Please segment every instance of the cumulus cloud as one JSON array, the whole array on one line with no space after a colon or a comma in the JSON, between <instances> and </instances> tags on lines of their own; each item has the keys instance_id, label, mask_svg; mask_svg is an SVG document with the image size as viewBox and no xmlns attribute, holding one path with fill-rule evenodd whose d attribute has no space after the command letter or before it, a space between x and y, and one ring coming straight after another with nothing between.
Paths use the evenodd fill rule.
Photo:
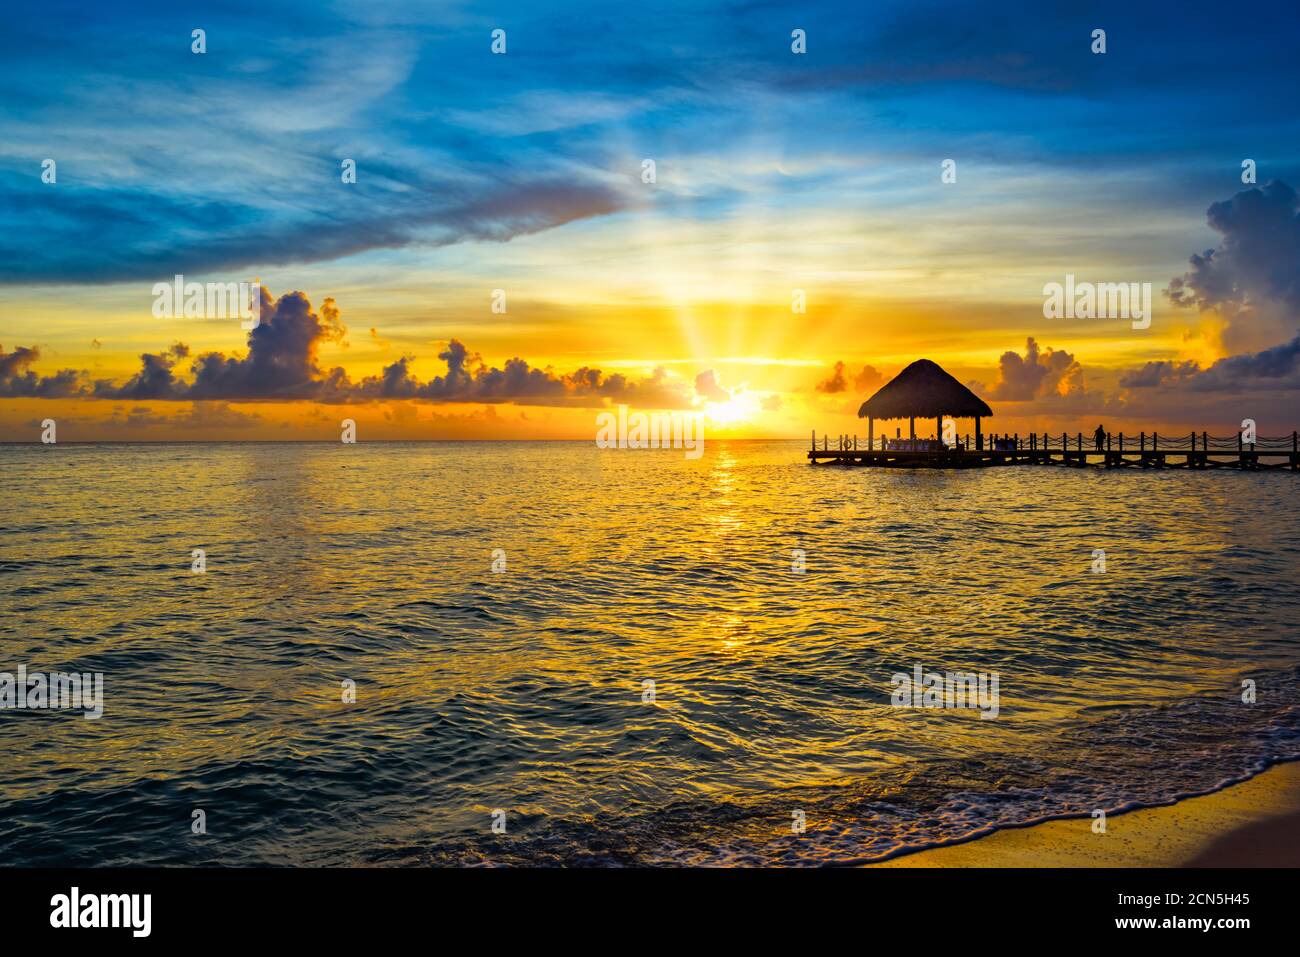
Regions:
<instances>
[{"instance_id":1,"label":"cumulus cloud","mask_svg":"<svg viewBox=\"0 0 1300 957\"><path fill-rule=\"evenodd\" d=\"M173 370L177 362L189 355L189 347L179 342L163 352L156 354L145 353L141 355L142 366L140 371L121 387L116 387L106 380L101 380L95 384L95 394L101 397L139 400L150 399L173 399L182 397L186 387L175 375Z\"/></svg>"},{"instance_id":2,"label":"cumulus cloud","mask_svg":"<svg viewBox=\"0 0 1300 957\"><path fill-rule=\"evenodd\" d=\"M12 353L0 352L0 396L84 396L114 400L255 401L311 401L333 403L412 399L434 402L594 407L612 403L648 408L689 408L693 402L685 384L672 380L662 367L640 380L587 367L565 374L533 366L519 356L509 359L499 368L488 364L459 340L452 338L438 354L446 371L423 382L412 372L414 357L406 355L384 367L380 374L353 382L342 367L323 368L318 355L323 343L344 343L347 331L334 300L326 298L317 313L304 293L291 292L274 301L263 287L262 320L249 334L246 355L208 352L191 359L191 379L187 382L178 371L191 350L180 342L161 352L141 354L141 369L122 385L100 379L91 390L84 387L84 374L69 370L44 378L27 369L40 355L34 347L19 347ZM727 397L711 370L696 380L696 389L712 387Z\"/></svg>"},{"instance_id":3,"label":"cumulus cloud","mask_svg":"<svg viewBox=\"0 0 1300 957\"><path fill-rule=\"evenodd\" d=\"M1300 390L1300 334L1290 341L1254 353L1225 357L1204 368L1194 361L1152 361L1121 376L1119 383L1121 387L1131 389L1185 389L1197 392L1223 392L1232 393L1253 390Z\"/></svg>"},{"instance_id":4,"label":"cumulus cloud","mask_svg":"<svg viewBox=\"0 0 1300 957\"><path fill-rule=\"evenodd\" d=\"M17 347L7 354L0 345L0 397L13 397L63 398L78 395L84 390L84 374L72 369L66 369L49 376L40 376L29 368L41 355L37 347Z\"/></svg>"},{"instance_id":5,"label":"cumulus cloud","mask_svg":"<svg viewBox=\"0 0 1300 957\"><path fill-rule=\"evenodd\" d=\"M1144 389L1154 388L1171 383L1185 381L1200 371L1200 366L1194 361L1184 361L1161 360L1149 361L1139 368L1122 374L1118 383L1122 388Z\"/></svg>"},{"instance_id":6,"label":"cumulus cloud","mask_svg":"<svg viewBox=\"0 0 1300 957\"><path fill-rule=\"evenodd\" d=\"M1222 237L1217 247L1190 257L1191 270L1171 281L1167 294L1178 305L1194 305L1202 309L1219 308L1233 312L1266 299L1286 304L1292 311L1300 309L1300 202L1294 189L1279 180L1260 188L1245 189L1228 200L1212 204L1207 211L1207 223Z\"/></svg>"},{"instance_id":7,"label":"cumulus cloud","mask_svg":"<svg viewBox=\"0 0 1300 957\"><path fill-rule=\"evenodd\" d=\"M437 357L446 364L446 372L422 383L410 370L415 358L406 355L383 369L379 376L365 378L349 392L352 399L418 399L446 403L511 403L525 405L595 407L609 402L651 408L685 408L691 404L683 386L670 381L664 368L656 369L651 377L635 381L621 374L606 375L599 369L584 367L564 375L533 366L518 356L509 360L500 368L490 366L458 340L452 339Z\"/></svg>"},{"instance_id":8,"label":"cumulus cloud","mask_svg":"<svg viewBox=\"0 0 1300 957\"><path fill-rule=\"evenodd\" d=\"M846 367L844 361L837 361L834 366L831 375L826 379L816 384L815 391L827 394L836 394L844 392L849 388L846 372ZM880 372L870 365L866 365L853 377L853 387L856 392L862 392L873 390L883 384L884 378Z\"/></svg>"},{"instance_id":9,"label":"cumulus cloud","mask_svg":"<svg viewBox=\"0 0 1300 957\"><path fill-rule=\"evenodd\" d=\"M854 387L859 392L878 389L884 382L884 375L871 365L865 365L861 371L854 377Z\"/></svg>"},{"instance_id":10,"label":"cumulus cloud","mask_svg":"<svg viewBox=\"0 0 1300 957\"><path fill-rule=\"evenodd\" d=\"M715 370L709 369L697 374L695 381L695 387L696 393L708 401L721 403L731 400L731 393L722 386Z\"/></svg>"},{"instance_id":11,"label":"cumulus cloud","mask_svg":"<svg viewBox=\"0 0 1300 957\"><path fill-rule=\"evenodd\" d=\"M215 352L201 355L194 362L194 380L184 395L190 398L239 400L262 399L314 399L328 401L345 396L349 389L346 372L339 366L325 372L318 365L318 350L321 343L342 340L347 331L340 322L333 299L325 299L319 314L313 311L306 295L300 292L288 293L272 304L270 294L262 287L262 320L249 334L247 356L231 357Z\"/></svg>"},{"instance_id":12,"label":"cumulus cloud","mask_svg":"<svg viewBox=\"0 0 1300 957\"><path fill-rule=\"evenodd\" d=\"M847 387L844 371L845 367L843 361L836 361L832 374L827 379L817 383L815 387L816 391L829 394L843 393Z\"/></svg>"},{"instance_id":13,"label":"cumulus cloud","mask_svg":"<svg viewBox=\"0 0 1300 957\"><path fill-rule=\"evenodd\" d=\"M1041 349L1035 339L1031 337L1027 339L1024 356L1008 349L999 359L999 378L988 392L989 398L1007 401L1026 401L1053 394L1067 395L1084 392L1082 368L1073 355L1062 350Z\"/></svg>"},{"instance_id":14,"label":"cumulus cloud","mask_svg":"<svg viewBox=\"0 0 1300 957\"><path fill-rule=\"evenodd\" d=\"M1293 388L1300 386L1300 334L1290 341L1252 354L1227 357L1219 360L1195 378L1193 385L1197 388L1247 387L1253 383L1272 388L1284 383Z\"/></svg>"},{"instance_id":15,"label":"cumulus cloud","mask_svg":"<svg viewBox=\"0 0 1300 957\"><path fill-rule=\"evenodd\" d=\"M1207 211L1207 222L1221 237L1217 246L1190 257L1190 270L1171 280L1165 292L1172 304L1213 316L1209 330L1201 331L1218 347L1229 353L1250 354L1290 338L1297 330L1300 313L1300 199L1288 183L1274 181L1261 188L1246 189L1227 200L1212 204Z\"/></svg>"}]
</instances>

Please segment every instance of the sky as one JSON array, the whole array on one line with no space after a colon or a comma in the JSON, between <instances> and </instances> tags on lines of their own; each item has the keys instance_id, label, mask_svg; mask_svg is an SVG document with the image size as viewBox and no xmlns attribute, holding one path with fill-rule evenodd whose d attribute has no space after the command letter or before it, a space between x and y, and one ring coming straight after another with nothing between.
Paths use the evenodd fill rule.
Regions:
<instances>
[{"instance_id":1,"label":"sky","mask_svg":"<svg viewBox=\"0 0 1300 957\"><path fill-rule=\"evenodd\" d=\"M986 431L1234 431L1250 417L1264 436L1300 428L1300 62L1300 11L1293 4L683 3L117 3L94 8L55 0L8 9L0 54L0 441L39 441L44 419L55 419L60 440L337 440L344 418L366 439L592 439L600 412L621 406L704 415L711 436L748 438L867 432L856 408L911 360L930 357L987 400L995 414ZM1151 285L1151 319L1048 315L1045 288L1073 282ZM230 310L160 308L160 287L259 282L260 323L249 331Z\"/></svg>"}]
</instances>

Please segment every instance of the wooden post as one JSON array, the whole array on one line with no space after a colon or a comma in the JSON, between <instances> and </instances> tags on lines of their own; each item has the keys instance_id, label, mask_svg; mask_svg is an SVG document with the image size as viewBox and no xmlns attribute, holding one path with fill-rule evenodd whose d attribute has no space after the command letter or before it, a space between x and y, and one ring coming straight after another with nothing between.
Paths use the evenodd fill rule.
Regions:
<instances>
[{"instance_id":1,"label":"wooden post","mask_svg":"<svg viewBox=\"0 0 1300 957\"><path fill-rule=\"evenodd\" d=\"M813 429L811 433L812 437L812 443L811 450L816 451L815 429Z\"/></svg>"},{"instance_id":2,"label":"wooden post","mask_svg":"<svg viewBox=\"0 0 1300 957\"><path fill-rule=\"evenodd\" d=\"M1119 439L1119 450L1122 454L1124 447L1124 436L1121 430L1118 437Z\"/></svg>"},{"instance_id":3,"label":"wooden post","mask_svg":"<svg viewBox=\"0 0 1300 957\"><path fill-rule=\"evenodd\" d=\"M981 431L980 418L977 414L975 417L975 448L982 451L983 445Z\"/></svg>"},{"instance_id":4,"label":"wooden post","mask_svg":"<svg viewBox=\"0 0 1300 957\"><path fill-rule=\"evenodd\" d=\"M1109 453L1112 447L1112 436L1108 431L1106 434L1106 451Z\"/></svg>"},{"instance_id":5,"label":"wooden post","mask_svg":"<svg viewBox=\"0 0 1300 957\"><path fill-rule=\"evenodd\" d=\"M909 417L909 439L914 441L915 437L915 417Z\"/></svg>"},{"instance_id":6,"label":"wooden post","mask_svg":"<svg viewBox=\"0 0 1300 957\"><path fill-rule=\"evenodd\" d=\"M942 442L942 416L938 416L936 419L936 441Z\"/></svg>"},{"instance_id":7,"label":"wooden post","mask_svg":"<svg viewBox=\"0 0 1300 957\"><path fill-rule=\"evenodd\" d=\"M1145 431L1140 432L1140 451L1145 451Z\"/></svg>"},{"instance_id":8,"label":"wooden post","mask_svg":"<svg viewBox=\"0 0 1300 957\"><path fill-rule=\"evenodd\" d=\"M1158 451L1158 433L1153 431L1153 446L1152 451Z\"/></svg>"},{"instance_id":9,"label":"wooden post","mask_svg":"<svg viewBox=\"0 0 1300 957\"><path fill-rule=\"evenodd\" d=\"M1196 436L1194 431L1191 435L1191 451L1196 451Z\"/></svg>"}]
</instances>

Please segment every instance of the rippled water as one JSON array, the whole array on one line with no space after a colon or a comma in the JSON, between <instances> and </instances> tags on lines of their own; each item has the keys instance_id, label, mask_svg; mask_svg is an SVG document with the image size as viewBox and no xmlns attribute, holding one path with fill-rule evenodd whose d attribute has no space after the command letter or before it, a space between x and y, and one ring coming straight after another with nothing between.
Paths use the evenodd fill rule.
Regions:
<instances>
[{"instance_id":1,"label":"rippled water","mask_svg":"<svg viewBox=\"0 0 1300 957\"><path fill-rule=\"evenodd\" d=\"M808 466L800 443L712 443L697 462L673 452L599 450L587 443L322 444L0 447L1 670L104 672L105 713L97 722L68 711L0 711L0 841L9 864L851 863L1042 817L1157 803L1214 788L1300 753L1300 554L1296 475L1022 469L907 472ZM889 677L919 664L928 669L997 672L1000 713L893 707ZM206 550L207 574L190 574L193 548ZM1241 703L1244 678L1257 682L1258 703ZM207 835L191 834L193 810L206 812ZM1106 550L1106 573L1092 573L1094 548ZM356 681L356 703L342 703L343 680ZM491 831L494 810L506 811L506 834ZM793 811L805 812L807 832L792 834ZM806 552L804 574L792 572L793 549ZM505 571L492 572L493 549L505 550Z\"/></svg>"}]
</instances>

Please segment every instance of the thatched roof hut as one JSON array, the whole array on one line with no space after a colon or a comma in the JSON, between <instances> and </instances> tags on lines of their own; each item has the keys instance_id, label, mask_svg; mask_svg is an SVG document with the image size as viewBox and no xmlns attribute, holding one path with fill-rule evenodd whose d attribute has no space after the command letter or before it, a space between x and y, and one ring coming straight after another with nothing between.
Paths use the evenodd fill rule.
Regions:
<instances>
[{"instance_id":1,"label":"thatched roof hut","mask_svg":"<svg viewBox=\"0 0 1300 957\"><path fill-rule=\"evenodd\" d=\"M993 415L991 408L969 389L931 360L919 359L910 364L861 405L857 416L869 419L869 434L873 433L873 420L906 418L911 421L911 435L915 436L915 418L934 418L936 422L936 438L942 431L942 417L974 418L978 447L980 432L980 418Z\"/></svg>"}]
</instances>

